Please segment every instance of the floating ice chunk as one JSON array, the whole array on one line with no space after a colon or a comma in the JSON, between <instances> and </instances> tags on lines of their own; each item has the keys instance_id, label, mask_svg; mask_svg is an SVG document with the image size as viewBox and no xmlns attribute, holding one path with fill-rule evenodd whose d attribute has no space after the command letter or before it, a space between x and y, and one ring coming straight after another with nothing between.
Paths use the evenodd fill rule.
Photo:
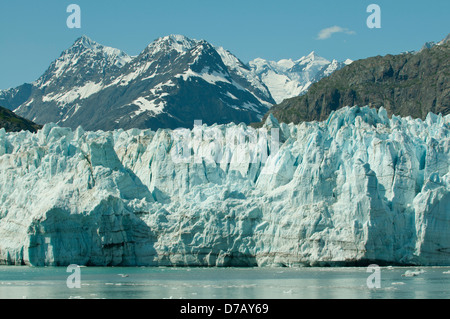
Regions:
<instances>
[{"instance_id":1,"label":"floating ice chunk","mask_svg":"<svg viewBox=\"0 0 450 319\"><path fill-rule=\"evenodd\" d=\"M401 276L408 277L414 277L424 273L426 272L422 269L417 269L413 271L412 270L408 270Z\"/></svg>"}]
</instances>

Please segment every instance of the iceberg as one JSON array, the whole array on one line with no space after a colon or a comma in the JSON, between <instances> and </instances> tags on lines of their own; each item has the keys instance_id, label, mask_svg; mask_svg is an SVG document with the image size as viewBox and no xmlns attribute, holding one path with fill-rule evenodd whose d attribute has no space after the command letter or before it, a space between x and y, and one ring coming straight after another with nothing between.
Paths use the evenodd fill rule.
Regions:
<instances>
[{"instance_id":1,"label":"iceberg","mask_svg":"<svg viewBox=\"0 0 450 319\"><path fill-rule=\"evenodd\" d=\"M270 115L264 127L257 129L241 124L197 125L191 130L148 130L84 131L80 126L76 131L49 123L36 133L25 132L11 133L0 130L0 263L9 265L66 266L70 264L104 266L305 266L389 264L402 265L450 265L450 116L429 114L426 120L388 116L386 110L354 106L334 111L326 121L295 124L280 123Z\"/></svg>"}]
</instances>

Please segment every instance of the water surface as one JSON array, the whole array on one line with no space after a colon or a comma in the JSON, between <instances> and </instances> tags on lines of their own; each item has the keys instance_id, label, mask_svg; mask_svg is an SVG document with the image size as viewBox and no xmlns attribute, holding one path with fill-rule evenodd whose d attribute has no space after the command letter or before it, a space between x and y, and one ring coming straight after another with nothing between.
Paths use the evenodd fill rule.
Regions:
<instances>
[{"instance_id":1,"label":"water surface","mask_svg":"<svg viewBox=\"0 0 450 319\"><path fill-rule=\"evenodd\" d=\"M96 267L80 267L80 280L81 288L67 288L67 277L73 274L62 267L45 267L41 268L29 267L0 266L0 299L16 298L53 299L80 298L137 299L187 298L192 299L315 299L340 299L405 298L409 299L450 298L450 267L421 267L422 271L411 277L402 276L407 270L416 272L417 268L393 267L382 267L380 273L380 288L368 288L367 279L372 273L367 272L367 268L195 268L164 268L142 267L130 268L114 267L110 268Z\"/></svg>"}]
</instances>

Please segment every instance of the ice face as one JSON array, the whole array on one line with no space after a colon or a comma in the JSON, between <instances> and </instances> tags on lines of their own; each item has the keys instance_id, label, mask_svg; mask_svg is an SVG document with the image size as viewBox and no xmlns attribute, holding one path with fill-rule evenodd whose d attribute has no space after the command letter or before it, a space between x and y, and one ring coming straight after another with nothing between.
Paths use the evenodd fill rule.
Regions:
<instances>
[{"instance_id":1,"label":"ice face","mask_svg":"<svg viewBox=\"0 0 450 319\"><path fill-rule=\"evenodd\" d=\"M147 265L242 266L363 264L372 261L403 264L450 265L450 118L430 114L425 121L393 116L390 120L383 108L378 111L365 107L348 107L332 113L327 121L287 125L270 116L262 129L255 129L242 125L197 125L191 130L119 130L112 132L86 132L80 128L74 131L49 124L34 135L28 132L10 133L0 129L0 263L41 265Z\"/></svg>"}]
</instances>

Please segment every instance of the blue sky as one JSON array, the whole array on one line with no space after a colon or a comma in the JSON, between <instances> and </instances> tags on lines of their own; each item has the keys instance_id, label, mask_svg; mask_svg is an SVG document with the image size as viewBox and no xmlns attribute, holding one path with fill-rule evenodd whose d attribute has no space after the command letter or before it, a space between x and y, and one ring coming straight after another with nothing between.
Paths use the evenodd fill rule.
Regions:
<instances>
[{"instance_id":1,"label":"blue sky","mask_svg":"<svg viewBox=\"0 0 450 319\"><path fill-rule=\"evenodd\" d=\"M166 0L162 1L74 0L69 1L57 0L23 0L7 1L0 1L0 90L36 80L56 58L80 36L84 34L102 44L118 48L131 55L138 55L153 39L170 34L182 34L195 39L204 39L215 45L224 47L246 62L258 57L273 60L288 58L297 59L313 51L328 59L344 60L348 58L355 60L377 55L396 54L405 51L419 49L426 41L439 41L450 32L450 0L409 1L403 0L349 0L345 1L327 0L321 1L279 0L275 1L259 0ZM66 11L68 5L74 3L81 7L81 29L69 29L65 23L69 15ZM374 3L381 7L381 29L369 29L365 23L369 15L366 11L367 6ZM340 32L333 33L327 39L318 39L322 30L332 27Z\"/></svg>"}]
</instances>

